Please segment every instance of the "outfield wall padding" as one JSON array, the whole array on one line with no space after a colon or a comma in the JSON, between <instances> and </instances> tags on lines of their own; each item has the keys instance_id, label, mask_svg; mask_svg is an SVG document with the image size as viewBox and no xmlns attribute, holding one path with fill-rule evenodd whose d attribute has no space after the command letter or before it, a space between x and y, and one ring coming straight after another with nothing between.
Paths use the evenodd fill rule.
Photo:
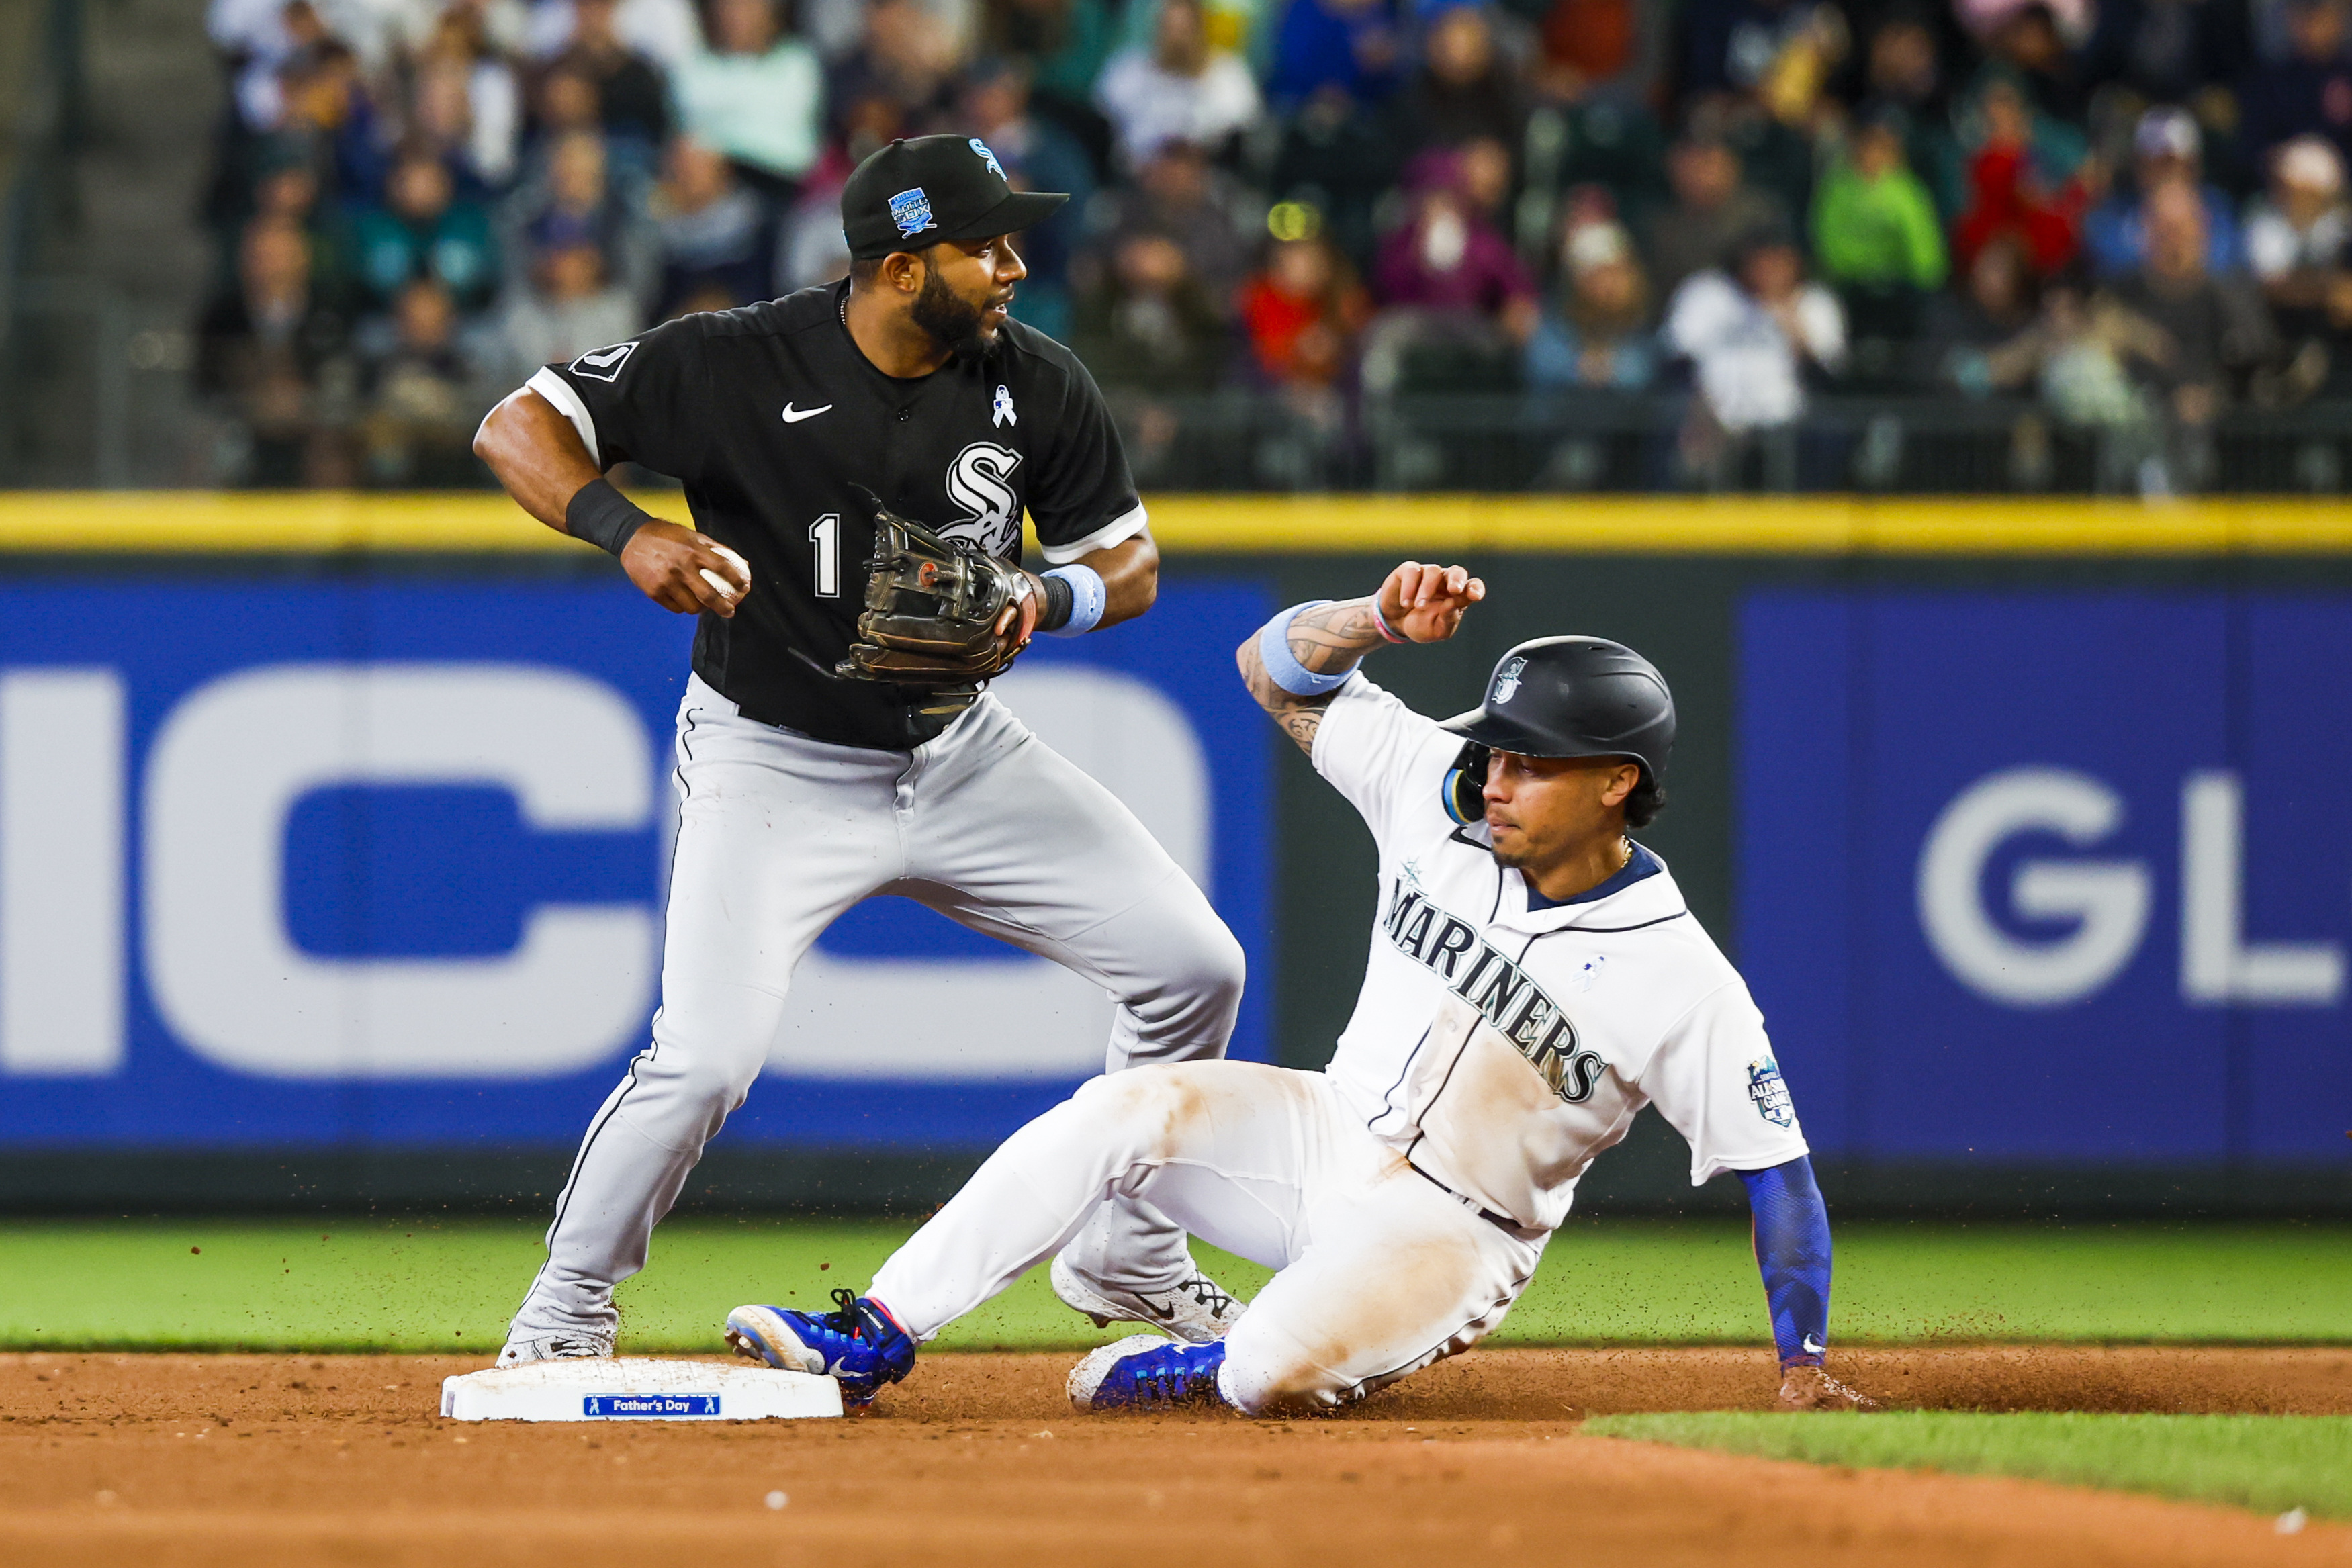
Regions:
<instances>
[{"instance_id":1,"label":"outfield wall padding","mask_svg":"<svg viewBox=\"0 0 2352 1568\"><path fill-rule=\"evenodd\" d=\"M1024 664L1075 714L1138 683L1166 731L1100 741L1103 768L1161 745L1199 759L1194 785L1142 784L1250 950L1255 983L1243 1053L1318 1066L1352 1004L1375 893L1361 828L1231 683L1230 645L1274 605L1367 591L1398 558L1459 559L1486 578L1492 597L1450 646L1381 652L1370 673L1426 713L1470 706L1498 654L1522 638L1573 629L1628 641L1667 672L1683 716L1665 815L1643 838L1671 862L1694 913L1749 973L1833 1198L1853 1211L2017 1213L2352 1212L2352 1068L2343 960L2352 945L2351 709L2352 507L2285 501L2166 506L1965 500L1637 501L1379 497L1154 499L1169 593L1149 621ZM383 666L554 667L613 690L656 764L682 665L682 624L630 600L611 562L487 497L74 496L0 497L0 782L23 800L116 791L120 836L80 827L121 862L117 903L64 900L65 920L120 928L116 1054L96 992L37 977L43 940L10 937L78 862L0 798L0 984L31 985L37 1008L0 1006L0 1068L17 1110L0 1119L0 1207L28 1210L530 1204L562 1172L572 1134L625 1060L649 994L573 1000L567 1056L548 1027L540 1076L402 1078L364 1039L330 1052L285 1031L191 1052L174 1032L203 1013L201 979L159 980L155 946L179 943L152 900L155 744L193 695L257 673ZM285 946L329 979L379 959L495 956L516 948L530 913L418 875L420 833L445 857L486 857L561 900L657 913L658 803L602 841L539 842L481 780L403 793L349 779L286 805ZM940 1080L916 1057L901 1080L782 1067L715 1148L688 1205L908 1208L938 1201L1000 1132L1067 1091L1091 1023L1068 998L1051 1002L1043 1058ZM1649 1114L1587 1180L1585 1201L1623 1207L1737 1207L1737 1188L1690 1190L1681 1141ZM859 916L823 981L855 998L859 961L940 949L940 984L989 955L887 914ZM75 715L120 704L114 762Z\"/></svg>"}]
</instances>

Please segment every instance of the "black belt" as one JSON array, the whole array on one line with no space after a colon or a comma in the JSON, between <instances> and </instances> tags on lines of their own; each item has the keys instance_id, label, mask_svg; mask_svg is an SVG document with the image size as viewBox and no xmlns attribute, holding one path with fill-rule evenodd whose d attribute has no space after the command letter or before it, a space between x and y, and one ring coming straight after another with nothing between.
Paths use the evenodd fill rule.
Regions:
<instances>
[{"instance_id":1,"label":"black belt","mask_svg":"<svg viewBox=\"0 0 2352 1568\"><path fill-rule=\"evenodd\" d=\"M1521 1239L1526 1239L1531 1233L1529 1228L1507 1216L1496 1213L1477 1203L1475 1199L1453 1188L1428 1173L1408 1159L1407 1167L1475 1213L1477 1217Z\"/></svg>"}]
</instances>

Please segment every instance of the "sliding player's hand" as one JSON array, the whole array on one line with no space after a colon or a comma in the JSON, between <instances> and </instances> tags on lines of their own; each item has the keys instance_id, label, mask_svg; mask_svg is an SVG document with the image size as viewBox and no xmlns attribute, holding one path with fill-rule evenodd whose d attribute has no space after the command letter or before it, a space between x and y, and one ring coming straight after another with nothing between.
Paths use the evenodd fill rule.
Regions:
<instances>
[{"instance_id":1,"label":"sliding player's hand","mask_svg":"<svg viewBox=\"0 0 2352 1568\"><path fill-rule=\"evenodd\" d=\"M1381 615L1393 632L1414 643L1431 643L1451 639L1468 608L1483 599L1486 590L1483 581L1460 566L1442 566L1407 561L1396 568L1384 581L1377 596Z\"/></svg>"},{"instance_id":2,"label":"sliding player's hand","mask_svg":"<svg viewBox=\"0 0 2352 1568\"><path fill-rule=\"evenodd\" d=\"M1778 1399L1780 1408L1796 1411L1876 1411L1883 1406L1876 1401L1832 1377L1821 1365L1797 1364L1785 1367Z\"/></svg>"}]
</instances>

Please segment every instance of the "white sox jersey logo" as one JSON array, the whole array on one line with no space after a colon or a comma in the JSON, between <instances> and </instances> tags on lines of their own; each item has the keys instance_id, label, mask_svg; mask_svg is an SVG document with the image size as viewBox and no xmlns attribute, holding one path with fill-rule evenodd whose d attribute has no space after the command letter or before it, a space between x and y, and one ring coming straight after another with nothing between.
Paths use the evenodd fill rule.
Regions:
<instances>
[{"instance_id":1,"label":"white sox jersey logo","mask_svg":"<svg viewBox=\"0 0 2352 1568\"><path fill-rule=\"evenodd\" d=\"M940 530L945 536L969 538L991 554L1004 555L1019 539L1022 500L1008 481L1023 459L1019 453L990 442L975 442L963 448L951 463L944 484L950 500L966 510L967 516Z\"/></svg>"},{"instance_id":2,"label":"white sox jersey logo","mask_svg":"<svg viewBox=\"0 0 2352 1568\"><path fill-rule=\"evenodd\" d=\"M575 375L608 383L615 382L625 363L639 344L633 340L584 353L572 362L569 368Z\"/></svg>"},{"instance_id":3,"label":"white sox jersey logo","mask_svg":"<svg viewBox=\"0 0 2352 1568\"><path fill-rule=\"evenodd\" d=\"M1607 1064L1595 1051L1580 1049L1573 1022L1528 975L1495 948L1479 940L1475 927L1399 883L1382 926L1392 945L1448 983L1448 988L1475 1008L1538 1072L1564 1103L1579 1104L1591 1097Z\"/></svg>"}]
</instances>

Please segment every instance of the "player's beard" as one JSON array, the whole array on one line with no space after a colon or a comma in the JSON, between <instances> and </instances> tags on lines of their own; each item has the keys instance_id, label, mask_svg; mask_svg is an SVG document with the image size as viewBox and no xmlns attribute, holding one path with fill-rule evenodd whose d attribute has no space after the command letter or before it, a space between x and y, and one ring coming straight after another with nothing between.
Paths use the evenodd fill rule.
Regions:
<instances>
[{"instance_id":1,"label":"player's beard","mask_svg":"<svg viewBox=\"0 0 2352 1568\"><path fill-rule=\"evenodd\" d=\"M1508 850L1490 844L1490 854L1497 865L1509 869L1524 871L1528 868L1530 857L1521 850Z\"/></svg>"},{"instance_id":2,"label":"player's beard","mask_svg":"<svg viewBox=\"0 0 2352 1568\"><path fill-rule=\"evenodd\" d=\"M975 307L949 287L936 269L927 269L924 282L910 310L911 319L954 358L966 361L979 359L993 345L984 333L984 308Z\"/></svg>"}]
</instances>

